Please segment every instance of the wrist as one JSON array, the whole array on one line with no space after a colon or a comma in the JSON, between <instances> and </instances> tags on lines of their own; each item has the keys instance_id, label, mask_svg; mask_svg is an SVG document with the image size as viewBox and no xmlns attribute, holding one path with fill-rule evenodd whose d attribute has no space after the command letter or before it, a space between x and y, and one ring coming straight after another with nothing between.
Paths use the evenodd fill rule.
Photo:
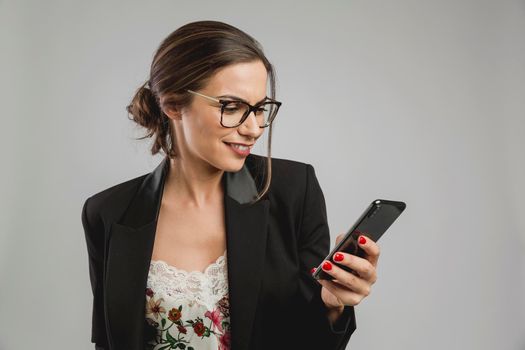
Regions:
<instances>
[{"instance_id":1,"label":"wrist","mask_svg":"<svg viewBox=\"0 0 525 350\"><path fill-rule=\"evenodd\" d=\"M330 321L332 324L336 323L339 318L342 314L344 310L344 305L340 305L342 306L332 308L328 308L327 312L327 316Z\"/></svg>"}]
</instances>

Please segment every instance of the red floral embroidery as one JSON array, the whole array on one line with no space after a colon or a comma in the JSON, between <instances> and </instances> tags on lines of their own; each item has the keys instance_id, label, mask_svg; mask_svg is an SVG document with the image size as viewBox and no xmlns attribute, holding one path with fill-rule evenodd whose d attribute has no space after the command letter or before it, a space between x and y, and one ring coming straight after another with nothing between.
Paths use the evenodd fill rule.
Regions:
<instances>
[{"instance_id":1,"label":"red floral embroidery","mask_svg":"<svg viewBox=\"0 0 525 350\"><path fill-rule=\"evenodd\" d=\"M198 336L202 336L206 330L206 328L202 322L199 321L193 324L193 328L195 332Z\"/></svg>"},{"instance_id":2,"label":"red floral embroidery","mask_svg":"<svg viewBox=\"0 0 525 350\"><path fill-rule=\"evenodd\" d=\"M187 333L187 329L184 327L180 325L177 325L177 327L179 331L180 332L185 334Z\"/></svg>"},{"instance_id":3,"label":"red floral embroidery","mask_svg":"<svg viewBox=\"0 0 525 350\"><path fill-rule=\"evenodd\" d=\"M219 310L217 309L216 309L212 311L213 312L207 311L205 314L206 317L212 320L214 326L222 333L223 331L222 327L221 322L223 318Z\"/></svg>"},{"instance_id":4,"label":"red floral embroidery","mask_svg":"<svg viewBox=\"0 0 525 350\"><path fill-rule=\"evenodd\" d=\"M160 314L166 314L166 309L162 304L165 300L162 298L154 299L155 292L151 289L147 287L146 292L148 299L146 305L146 319L149 324L157 328L158 332L153 342L148 343L148 349L153 349L156 345L161 344L163 349L169 348L174 349L179 348L189 350L196 350L185 337L187 333L187 327L191 327L197 336L202 337L209 337L213 335L218 338L218 350L229 350L231 346L231 334L230 323L227 319L229 316L229 303L228 296L224 296L217 304L217 308L205 312L204 316L211 321L208 327L201 317L197 317L183 321L183 306L174 307L170 309L166 318ZM160 316L160 324L156 321ZM147 316L153 315L154 319ZM177 327L171 328L175 325Z\"/></svg>"},{"instance_id":5,"label":"red floral embroidery","mask_svg":"<svg viewBox=\"0 0 525 350\"><path fill-rule=\"evenodd\" d=\"M231 346L231 333L229 332L227 332L220 336L219 350L229 350Z\"/></svg>"},{"instance_id":6,"label":"red floral embroidery","mask_svg":"<svg viewBox=\"0 0 525 350\"><path fill-rule=\"evenodd\" d=\"M173 322L177 322L181 317L181 313L179 309L175 308L173 308L169 311L168 316L168 318Z\"/></svg>"}]
</instances>

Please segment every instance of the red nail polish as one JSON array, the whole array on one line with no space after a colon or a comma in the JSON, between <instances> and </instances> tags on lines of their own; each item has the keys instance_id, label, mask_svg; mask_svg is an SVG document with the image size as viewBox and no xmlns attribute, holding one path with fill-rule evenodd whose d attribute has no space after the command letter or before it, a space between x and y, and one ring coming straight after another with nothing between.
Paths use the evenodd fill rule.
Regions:
<instances>
[{"instance_id":1,"label":"red nail polish","mask_svg":"<svg viewBox=\"0 0 525 350\"><path fill-rule=\"evenodd\" d=\"M366 240L364 236L361 236L359 239L359 243L361 244L365 244L366 242Z\"/></svg>"},{"instance_id":2,"label":"red nail polish","mask_svg":"<svg viewBox=\"0 0 525 350\"><path fill-rule=\"evenodd\" d=\"M312 274L317 270L315 269L317 268L313 267L310 272Z\"/></svg>"},{"instance_id":3,"label":"red nail polish","mask_svg":"<svg viewBox=\"0 0 525 350\"><path fill-rule=\"evenodd\" d=\"M334 260L339 262L343 260L344 258L343 254L339 253L336 253L334 256Z\"/></svg>"},{"instance_id":4,"label":"red nail polish","mask_svg":"<svg viewBox=\"0 0 525 350\"><path fill-rule=\"evenodd\" d=\"M330 271L332 268L332 264L330 262L326 261L327 262L324 262L322 266L323 270L325 270Z\"/></svg>"}]
</instances>

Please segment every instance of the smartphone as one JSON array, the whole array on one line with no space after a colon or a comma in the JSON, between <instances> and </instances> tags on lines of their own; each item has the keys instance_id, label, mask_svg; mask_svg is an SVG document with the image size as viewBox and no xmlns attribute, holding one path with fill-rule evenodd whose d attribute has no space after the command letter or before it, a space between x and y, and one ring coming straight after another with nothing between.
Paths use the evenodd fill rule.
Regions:
<instances>
[{"instance_id":1,"label":"smartphone","mask_svg":"<svg viewBox=\"0 0 525 350\"><path fill-rule=\"evenodd\" d=\"M382 199L376 199L371 203L348 231L343 238L332 250L316 269L312 276L316 279L321 279L332 280L334 277L322 270L321 266L325 260L329 261L341 268L358 276L358 273L350 268L334 261L332 258L335 253L341 251L364 258L366 253L358 245L357 240L360 235L366 236L376 243L380 238L406 208L406 203L399 201L388 200Z\"/></svg>"}]
</instances>

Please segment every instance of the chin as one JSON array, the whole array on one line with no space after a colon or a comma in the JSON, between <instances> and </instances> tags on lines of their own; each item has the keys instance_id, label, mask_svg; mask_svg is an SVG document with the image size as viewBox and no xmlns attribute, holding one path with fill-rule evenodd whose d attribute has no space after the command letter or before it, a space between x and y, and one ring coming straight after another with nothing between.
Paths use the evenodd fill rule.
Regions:
<instances>
[{"instance_id":1,"label":"chin","mask_svg":"<svg viewBox=\"0 0 525 350\"><path fill-rule=\"evenodd\" d=\"M225 164L224 165L223 170L227 172L237 172L241 170L244 165L245 161L245 159L240 159L233 161L229 161Z\"/></svg>"}]
</instances>

